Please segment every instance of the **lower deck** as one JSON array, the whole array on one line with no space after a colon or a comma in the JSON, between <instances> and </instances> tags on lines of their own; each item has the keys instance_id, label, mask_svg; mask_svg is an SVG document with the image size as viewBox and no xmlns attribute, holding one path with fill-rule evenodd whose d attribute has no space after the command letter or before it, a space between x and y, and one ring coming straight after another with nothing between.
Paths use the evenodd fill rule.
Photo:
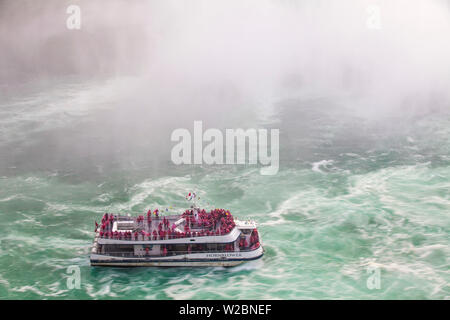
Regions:
<instances>
[{"instance_id":1,"label":"lower deck","mask_svg":"<svg viewBox=\"0 0 450 320\"><path fill-rule=\"evenodd\" d=\"M235 252L208 252L186 253L173 254L165 256L140 256L128 255L122 256L102 254L91 254L91 266L116 266L120 267L131 266L158 266L162 267L179 266L234 266L244 262L258 259L262 257L264 253L263 247L260 246L252 250L250 250Z\"/></svg>"}]
</instances>

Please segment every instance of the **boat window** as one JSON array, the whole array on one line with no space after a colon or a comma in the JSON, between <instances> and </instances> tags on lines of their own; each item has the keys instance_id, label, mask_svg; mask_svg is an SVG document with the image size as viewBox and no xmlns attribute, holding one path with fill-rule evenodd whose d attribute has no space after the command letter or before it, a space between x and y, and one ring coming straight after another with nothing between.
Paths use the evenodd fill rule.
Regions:
<instances>
[{"instance_id":1,"label":"boat window","mask_svg":"<svg viewBox=\"0 0 450 320\"><path fill-rule=\"evenodd\" d=\"M112 245L107 245L103 246L104 250L104 252L126 252L133 251L134 249L133 245L124 245L110 244Z\"/></svg>"},{"instance_id":2,"label":"boat window","mask_svg":"<svg viewBox=\"0 0 450 320\"><path fill-rule=\"evenodd\" d=\"M183 251L183 252L187 251L187 245L185 244L177 244L173 245L173 251Z\"/></svg>"}]
</instances>

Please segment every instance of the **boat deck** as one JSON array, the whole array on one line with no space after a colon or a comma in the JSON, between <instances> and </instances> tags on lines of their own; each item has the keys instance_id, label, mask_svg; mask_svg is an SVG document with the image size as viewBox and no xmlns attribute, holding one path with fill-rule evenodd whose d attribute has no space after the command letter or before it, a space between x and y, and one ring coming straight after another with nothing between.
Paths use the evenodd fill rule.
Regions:
<instances>
[{"instance_id":1,"label":"boat deck","mask_svg":"<svg viewBox=\"0 0 450 320\"><path fill-rule=\"evenodd\" d=\"M121 215L105 214L102 219L102 223L100 227L100 238L127 240L157 240L204 236L223 235L230 233L235 226L233 218L230 212L223 209L217 209L206 212L205 210L195 209L193 210L186 210L183 214L162 216L161 215L155 216L149 211L146 216L142 215L138 216L125 216Z\"/></svg>"}]
</instances>

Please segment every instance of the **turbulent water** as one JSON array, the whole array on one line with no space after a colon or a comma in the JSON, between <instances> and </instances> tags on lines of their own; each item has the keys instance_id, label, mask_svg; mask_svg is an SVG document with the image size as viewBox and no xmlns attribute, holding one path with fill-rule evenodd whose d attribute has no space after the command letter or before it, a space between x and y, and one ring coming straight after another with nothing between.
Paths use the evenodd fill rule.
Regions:
<instances>
[{"instance_id":1,"label":"turbulent water","mask_svg":"<svg viewBox=\"0 0 450 320\"><path fill-rule=\"evenodd\" d=\"M92 81L67 78L36 82L5 88L0 104L0 299L101 299L116 298L139 299L444 299L450 298L450 247L450 115L449 108L405 114L401 109L373 117L360 112L353 105L365 102L349 97L328 97L306 92L230 112L217 109L203 114L194 110L160 114L156 106L150 109L127 91L135 85L133 78ZM157 206L174 214L189 206L184 197L190 190L200 194L199 204L204 208L223 207L241 219L254 218L258 222L266 255L260 260L231 268L99 268L89 266L88 253L94 237L94 220L99 221L104 212L139 214ZM257 166L175 166L170 161L170 132L181 125L192 131L193 121L207 118L206 127L280 128L280 170L276 176L261 176ZM80 289L69 287L73 267L80 267ZM370 286L371 270L379 270L380 287Z\"/></svg>"}]
</instances>

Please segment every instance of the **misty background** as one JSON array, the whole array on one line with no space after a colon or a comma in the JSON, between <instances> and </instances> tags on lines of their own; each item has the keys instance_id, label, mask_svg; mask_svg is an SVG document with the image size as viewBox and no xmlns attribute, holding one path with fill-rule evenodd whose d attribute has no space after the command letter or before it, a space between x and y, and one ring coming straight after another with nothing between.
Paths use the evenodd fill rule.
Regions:
<instances>
[{"instance_id":1,"label":"misty background","mask_svg":"<svg viewBox=\"0 0 450 320\"><path fill-rule=\"evenodd\" d=\"M203 120L204 126L222 128L279 127L289 123L281 132L281 162L321 159L321 138L328 139L327 128L331 123L342 122L345 128L335 136L335 142L346 141L347 146L339 146L344 151L376 144L379 139L391 140L390 132L405 138L416 128L412 125L427 114L449 111L450 98L450 0L421 1L275 1L271 0L217 1L106 1L88 0L4 1L0 2L0 85L3 115L0 119L1 162L3 174L12 174L10 169L19 167L26 170L72 170L92 173L108 166L149 166L157 171L167 166L170 158L170 133L176 128L183 127L192 130L193 120ZM67 7L74 4L81 8L81 30L70 30L66 27ZM379 10L375 27L371 27L374 7ZM314 138L314 143L307 145L304 138Z\"/></svg>"}]
</instances>

